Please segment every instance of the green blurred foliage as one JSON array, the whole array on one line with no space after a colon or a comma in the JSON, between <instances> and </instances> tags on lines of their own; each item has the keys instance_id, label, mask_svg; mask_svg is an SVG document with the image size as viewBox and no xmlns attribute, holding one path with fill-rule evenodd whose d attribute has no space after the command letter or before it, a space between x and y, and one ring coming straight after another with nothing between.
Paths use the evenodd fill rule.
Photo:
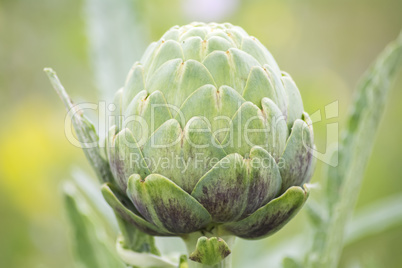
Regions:
<instances>
[{"instance_id":1,"label":"green blurred foliage","mask_svg":"<svg viewBox=\"0 0 402 268\"><path fill-rule=\"evenodd\" d=\"M1 0L0 6L0 147L0 267L71 267L73 263L69 247L71 234L62 205L59 182L70 177L71 168L76 165L90 170L81 150L70 145L64 134L64 109L42 71L43 67L50 66L56 69L67 90L76 101L96 101L99 96L96 90L90 60L83 1L51 0L34 1L30 0ZM357 80L386 44L397 36L402 27L402 1L392 0L319 1L315 0L296 1L292 0L280 1L242 0L234 13L221 17L219 22L226 21L242 26L246 31L260 39L273 54L282 69L291 74L300 89L305 105L305 110L311 114L338 99L340 117L314 124L318 149L325 152L326 123L339 122L341 128ZM359 197L358 208L392 194L402 193L400 154L402 146L400 117L402 113L401 98L402 78L400 74L391 93L391 100L387 107ZM402 239L402 226L375 236L369 237L347 246L343 254L340 267L350 267L360 262L363 267L397 267L402 261L402 257L399 253ZM181 0L137 0L140 17L148 34L141 42L156 40L172 25L189 23L194 19L184 13ZM278 234L266 240L248 243L256 248L255 254L263 254L265 247L302 232L306 223L306 215L302 213ZM323 163L319 163L313 182L320 182ZM312 196L319 193L319 189L313 189Z\"/></svg>"}]
</instances>

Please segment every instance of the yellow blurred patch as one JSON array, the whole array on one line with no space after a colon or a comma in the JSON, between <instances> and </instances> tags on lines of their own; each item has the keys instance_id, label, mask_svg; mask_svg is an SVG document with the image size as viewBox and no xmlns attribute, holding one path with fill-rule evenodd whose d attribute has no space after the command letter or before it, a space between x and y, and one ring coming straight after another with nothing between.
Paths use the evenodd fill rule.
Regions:
<instances>
[{"instance_id":1,"label":"yellow blurred patch","mask_svg":"<svg viewBox=\"0 0 402 268\"><path fill-rule=\"evenodd\" d=\"M56 208L59 200L57 182L61 179L68 177L68 167L72 164L74 149L64 136L64 115L60 113L55 113L53 108L48 104L30 101L17 106L14 111L9 111L9 117L5 127L0 130L0 171L0 185L11 196L12 200L21 211L31 216L51 210Z\"/></svg>"}]
</instances>

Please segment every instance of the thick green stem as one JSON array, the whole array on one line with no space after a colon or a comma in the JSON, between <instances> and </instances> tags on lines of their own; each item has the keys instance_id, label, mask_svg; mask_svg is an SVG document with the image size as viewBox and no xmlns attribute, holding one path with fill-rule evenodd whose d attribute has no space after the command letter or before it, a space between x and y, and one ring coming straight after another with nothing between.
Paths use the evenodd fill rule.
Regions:
<instances>
[{"instance_id":1,"label":"thick green stem","mask_svg":"<svg viewBox=\"0 0 402 268\"><path fill-rule=\"evenodd\" d=\"M231 253L219 263L213 266L207 265L193 261L189 259L188 260L188 267L191 268L231 268L232 266L232 253ZM191 255L190 254L196 250L197 240L202 236L206 236L198 232L187 235L186 237L183 237L184 242L185 242L188 254L189 257ZM234 236L225 235L227 236L219 236L220 238L224 240L229 247L231 249L234 244L235 240Z\"/></svg>"}]
</instances>

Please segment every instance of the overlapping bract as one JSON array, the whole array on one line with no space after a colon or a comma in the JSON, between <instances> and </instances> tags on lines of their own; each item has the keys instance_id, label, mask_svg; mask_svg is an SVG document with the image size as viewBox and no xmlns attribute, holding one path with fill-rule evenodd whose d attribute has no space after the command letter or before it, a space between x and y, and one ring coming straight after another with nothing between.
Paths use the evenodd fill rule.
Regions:
<instances>
[{"instance_id":1,"label":"overlapping bract","mask_svg":"<svg viewBox=\"0 0 402 268\"><path fill-rule=\"evenodd\" d=\"M110 129L107 144L107 154L117 187L105 184L103 192L108 202L121 216L143 231L153 235L180 235L220 225L223 230L244 238L260 238L271 234L283 226L303 206L308 194L306 189L299 187L312 178L313 160L310 149L314 147L312 126L308 116L304 111L300 94L289 74L282 73L269 51L255 38L248 35L242 28L226 24L210 24L194 23L183 27L173 27L158 41L149 46L140 62L134 64L128 76L125 86L116 95L117 113L116 126Z\"/></svg>"}]
</instances>

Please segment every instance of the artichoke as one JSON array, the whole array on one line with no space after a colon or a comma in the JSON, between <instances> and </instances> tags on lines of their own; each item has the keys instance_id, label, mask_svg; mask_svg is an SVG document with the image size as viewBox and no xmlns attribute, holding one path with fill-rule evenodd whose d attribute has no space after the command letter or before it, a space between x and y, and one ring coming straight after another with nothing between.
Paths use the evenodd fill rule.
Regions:
<instances>
[{"instance_id":1,"label":"artichoke","mask_svg":"<svg viewBox=\"0 0 402 268\"><path fill-rule=\"evenodd\" d=\"M181 27L175 26L165 33L160 40L151 44L140 61L134 64L123 88L116 93L117 116L115 125L110 129L106 148L108 158L118 191L129 198L133 204L125 206L110 198L111 188L104 189L106 197L114 208L141 230L152 235L181 235L203 230L212 231L216 228L243 238L260 238L268 235L279 229L296 213L306 200L307 191L299 186L309 181L312 174L312 156L308 148L313 148L313 132L308 115L304 112L300 94L291 77L281 71L269 51L255 38L248 35L242 28L228 24L213 24L195 23Z\"/></svg>"},{"instance_id":2,"label":"artichoke","mask_svg":"<svg viewBox=\"0 0 402 268\"><path fill-rule=\"evenodd\" d=\"M311 122L304 110L299 90L289 75L281 71L271 54L255 37L250 36L241 28L230 24L202 23L193 23L182 27L176 26L165 33L160 40L149 45L141 60L133 65L123 88L116 93L114 125L110 128L106 142L105 159L109 163L112 177L102 188L103 195L119 217L140 231L153 236L180 236L184 238L206 236L198 244L211 243L211 248L220 248L220 237L236 236L247 239L258 239L271 235L285 225L302 207L308 196L308 189L303 185L309 181L313 173L314 163L311 150L314 146ZM213 264L205 259L206 253L198 246L191 256L194 261ZM221 259L231 251L222 250Z\"/></svg>"}]
</instances>

